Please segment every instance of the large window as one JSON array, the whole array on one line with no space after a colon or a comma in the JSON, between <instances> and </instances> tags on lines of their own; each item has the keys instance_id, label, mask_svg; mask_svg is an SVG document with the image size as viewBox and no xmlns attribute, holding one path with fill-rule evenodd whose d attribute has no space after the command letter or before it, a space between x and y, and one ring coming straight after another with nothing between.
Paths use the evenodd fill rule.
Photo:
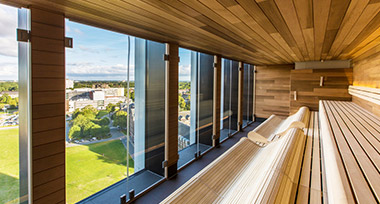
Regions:
<instances>
[{"instance_id":1,"label":"large window","mask_svg":"<svg viewBox=\"0 0 380 204\"><path fill-rule=\"evenodd\" d=\"M179 50L180 63L179 66L179 102L178 106L179 112L178 125L179 129L178 142L179 157L178 166L179 168L209 149L212 145L212 120L213 114L212 110L213 104L213 65L214 57L211 55L192 51L181 48Z\"/></svg>"},{"instance_id":2,"label":"large window","mask_svg":"<svg viewBox=\"0 0 380 204\"><path fill-rule=\"evenodd\" d=\"M29 57L29 43L25 42L16 42L16 28L29 30L29 11L26 9L19 9L6 6L0 4L0 25L1 29L0 34L0 203L28 203L28 188L29 150L29 137L30 133L29 128L30 117L29 112L29 78L30 74Z\"/></svg>"},{"instance_id":3,"label":"large window","mask_svg":"<svg viewBox=\"0 0 380 204\"><path fill-rule=\"evenodd\" d=\"M222 141L237 131L238 123L238 72L239 62L227 59L222 59L222 65L221 70L222 68L221 76L222 74L221 87L221 123L220 140Z\"/></svg>"},{"instance_id":4,"label":"large window","mask_svg":"<svg viewBox=\"0 0 380 204\"><path fill-rule=\"evenodd\" d=\"M165 65L164 58L165 48L164 44L137 38L80 24L66 21L66 35L74 38L74 48L66 48L66 105L66 132L67 136L66 161L66 170L67 200L69 204L77 202L88 203L120 202L118 197L132 190L138 194L148 187L163 179L164 173L162 166L164 159L165 111Z\"/></svg>"},{"instance_id":5,"label":"large window","mask_svg":"<svg viewBox=\"0 0 380 204\"><path fill-rule=\"evenodd\" d=\"M253 87L254 79L254 66L249 64L244 64L244 76L243 95L243 110L242 108L243 114L243 127L245 127L250 124L253 120L253 96L254 90L253 92L254 85Z\"/></svg>"}]
</instances>

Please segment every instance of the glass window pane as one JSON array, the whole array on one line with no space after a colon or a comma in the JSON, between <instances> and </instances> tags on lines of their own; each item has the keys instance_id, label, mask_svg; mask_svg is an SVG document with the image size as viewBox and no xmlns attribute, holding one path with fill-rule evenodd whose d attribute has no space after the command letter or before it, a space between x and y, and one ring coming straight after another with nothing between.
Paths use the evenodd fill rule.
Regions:
<instances>
[{"instance_id":1,"label":"glass window pane","mask_svg":"<svg viewBox=\"0 0 380 204\"><path fill-rule=\"evenodd\" d=\"M0 23L2 26L0 36L0 203L28 203L28 180L29 158L30 114L29 110L30 100L30 44L26 42L16 42L16 29L18 28L26 30L30 30L30 13L28 9L18 9L0 4Z\"/></svg>"},{"instance_id":2,"label":"glass window pane","mask_svg":"<svg viewBox=\"0 0 380 204\"><path fill-rule=\"evenodd\" d=\"M198 152L202 153L209 149L212 145L213 109L213 82L214 70L213 66L214 60L214 56L202 53L198 53L198 87L197 94L198 110L197 114L198 114L197 124L199 143L199 147Z\"/></svg>"},{"instance_id":3,"label":"glass window pane","mask_svg":"<svg viewBox=\"0 0 380 204\"><path fill-rule=\"evenodd\" d=\"M128 52L128 43L125 35L73 22L66 20L66 35L74 38L74 48L66 48L66 55L66 141L66 198L68 203L75 203L92 195L126 178L127 174L127 158L130 160L129 175L134 174L132 157L127 157L126 145L127 118L128 114L125 105L127 101L126 76L127 71L126 67Z\"/></svg>"},{"instance_id":4,"label":"glass window pane","mask_svg":"<svg viewBox=\"0 0 380 204\"><path fill-rule=\"evenodd\" d=\"M197 150L196 144L195 123L195 117L196 103L192 103L191 96L193 96L196 91L193 83L196 83L193 76L196 72L196 62L193 63L192 59L192 55L193 51L181 48L179 48L179 55L180 59L179 66L179 77L178 114L178 150L179 152L178 169L195 158L194 154Z\"/></svg>"},{"instance_id":5,"label":"glass window pane","mask_svg":"<svg viewBox=\"0 0 380 204\"><path fill-rule=\"evenodd\" d=\"M222 141L227 138L230 134L230 126L231 107L231 60L226 59L222 59L221 76L222 77L221 84L221 126L220 137L220 141Z\"/></svg>"},{"instance_id":6,"label":"glass window pane","mask_svg":"<svg viewBox=\"0 0 380 204\"><path fill-rule=\"evenodd\" d=\"M231 134L232 134L236 132L238 128L238 95L239 71L239 62L237 61L232 61L231 70L231 76L230 80L231 84L230 88L231 93L230 98L231 96L231 116L230 120L231 120L230 124Z\"/></svg>"}]
</instances>

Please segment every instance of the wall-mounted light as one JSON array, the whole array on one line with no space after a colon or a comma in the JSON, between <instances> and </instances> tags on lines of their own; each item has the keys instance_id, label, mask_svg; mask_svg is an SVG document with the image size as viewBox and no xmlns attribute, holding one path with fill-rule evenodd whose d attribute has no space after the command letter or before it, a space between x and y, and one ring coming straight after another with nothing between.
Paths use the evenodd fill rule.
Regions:
<instances>
[{"instance_id":1,"label":"wall-mounted light","mask_svg":"<svg viewBox=\"0 0 380 204\"><path fill-rule=\"evenodd\" d=\"M322 75L320 78L320 86L321 88L324 84L324 77Z\"/></svg>"},{"instance_id":2,"label":"wall-mounted light","mask_svg":"<svg viewBox=\"0 0 380 204\"><path fill-rule=\"evenodd\" d=\"M297 98L297 91L294 91L294 99L296 102Z\"/></svg>"}]
</instances>

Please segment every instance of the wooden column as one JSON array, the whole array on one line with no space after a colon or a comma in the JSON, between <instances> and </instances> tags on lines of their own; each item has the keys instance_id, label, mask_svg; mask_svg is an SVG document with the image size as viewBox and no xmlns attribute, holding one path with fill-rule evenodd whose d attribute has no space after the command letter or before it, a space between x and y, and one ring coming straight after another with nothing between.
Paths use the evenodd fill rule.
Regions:
<instances>
[{"instance_id":1,"label":"wooden column","mask_svg":"<svg viewBox=\"0 0 380 204\"><path fill-rule=\"evenodd\" d=\"M166 46L166 58L165 65L166 69L165 90L165 159L164 163L165 169L165 178L169 179L177 174L177 162L179 157L178 154L178 74L179 56L178 50L179 48L177 44L167 43Z\"/></svg>"},{"instance_id":2,"label":"wooden column","mask_svg":"<svg viewBox=\"0 0 380 204\"><path fill-rule=\"evenodd\" d=\"M41 203L65 203L65 103L65 49L64 44L65 34L64 27L65 23L63 14L50 12L31 7L31 42L32 96L32 122L31 120L32 131L31 135L32 141L32 202L36 204Z\"/></svg>"},{"instance_id":3,"label":"wooden column","mask_svg":"<svg viewBox=\"0 0 380 204\"><path fill-rule=\"evenodd\" d=\"M220 116L221 96L221 57L216 55L214 57L214 72L213 99L213 145L214 147L219 146L220 142L220 123L221 121Z\"/></svg>"},{"instance_id":4,"label":"wooden column","mask_svg":"<svg viewBox=\"0 0 380 204\"><path fill-rule=\"evenodd\" d=\"M238 86L238 131L240 131L242 130L243 118L243 97L244 73L244 67L243 62L239 62L239 69Z\"/></svg>"}]
</instances>

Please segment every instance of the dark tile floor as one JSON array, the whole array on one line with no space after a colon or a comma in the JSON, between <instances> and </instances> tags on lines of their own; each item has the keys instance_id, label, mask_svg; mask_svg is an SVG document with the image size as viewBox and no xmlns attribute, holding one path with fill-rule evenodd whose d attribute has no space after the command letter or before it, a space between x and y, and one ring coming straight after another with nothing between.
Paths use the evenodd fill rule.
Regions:
<instances>
[{"instance_id":1,"label":"dark tile floor","mask_svg":"<svg viewBox=\"0 0 380 204\"><path fill-rule=\"evenodd\" d=\"M147 204L147 203L151 204L158 203L165 199L169 195L173 192L197 173L209 164L226 151L235 144L243 137L247 135L247 133L257 127L262 122L255 122L250 125L243 130L221 144L219 148L215 148L206 154L200 159L194 162L188 166L178 173L177 177L171 180L166 181L144 195L135 201L136 204Z\"/></svg>"},{"instance_id":2,"label":"dark tile floor","mask_svg":"<svg viewBox=\"0 0 380 204\"><path fill-rule=\"evenodd\" d=\"M195 153L197 152L198 148L197 144L194 144L180 151L179 150L179 154L178 167L181 167L191 161L195 158ZM212 147L212 146L205 145L203 144L199 144L199 150L202 154L205 150L206 151Z\"/></svg>"},{"instance_id":3,"label":"dark tile floor","mask_svg":"<svg viewBox=\"0 0 380 204\"><path fill-rule=\"evenodd\" d=\"M153 172L146 170L144 170L131 176L128 181L124 179L89 197L77 203L84 204L114 204L112 203L119 204L120 202L120 196L124 194L133 188L136 194L141 192L149 186L154 184L165 177L158 175Z\"/></svg>"}]
</instances>

